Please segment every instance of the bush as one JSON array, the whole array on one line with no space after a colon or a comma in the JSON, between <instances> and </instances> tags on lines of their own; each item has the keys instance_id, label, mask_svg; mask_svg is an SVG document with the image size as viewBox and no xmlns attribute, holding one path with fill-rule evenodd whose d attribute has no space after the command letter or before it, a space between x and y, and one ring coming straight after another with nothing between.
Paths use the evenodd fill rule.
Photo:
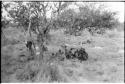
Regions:
<instances>
[{"instance_id":1,"label":"bush","mask_svg":"<svg viewBox=\"0 0 125 84\"><path fill-rule=\"evenodd\" d=\"M73 32L78 32L87 28L88 29L89 27L92 31L89 32L91 33L97 33L97 30L99 34L103 34L104 32L104 30L111 29L113 29L115 25L117 25L118 22L116 18L115 17L116 14L118 13L114 12L113 12L106 10L99 9L101 8L101 4L97 9L96 6L97 5L92 4L89 3L89 4L81 6L80 8L79 6L79 11L77 14L73 9L69 9L62 12L58 19L59 20L61 24L58 24L59 26L64 26L62 27L68 28L67 31L71 34L75 35L76 33ZM67 24L63 25L62 25L63 23L64 22ZM92 8L91 4L92 5L94 6ZM93 29L94 28L96 29Z\"/></svg>"}]
</instances>

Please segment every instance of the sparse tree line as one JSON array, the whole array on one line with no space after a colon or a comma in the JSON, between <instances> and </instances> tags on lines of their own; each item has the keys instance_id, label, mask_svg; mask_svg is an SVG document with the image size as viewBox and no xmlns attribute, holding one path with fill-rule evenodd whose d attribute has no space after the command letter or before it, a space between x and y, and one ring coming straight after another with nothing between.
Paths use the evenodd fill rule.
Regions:
<instances>
[{"instance_id":1,"label":"sparse tree line","mask_svg":"<svg viewBox=\"0 0 125 84\"><path fill-rule=\"evenodd\" d=\"M103 34L103 30L104 31L107 29L111 29L115 26L118 24L116 23L118 23L116 18L115 17L116 13L117 14L116 12L112 12L105 10L104 11L104 6L102 5L100 5L97 9L96 6L94 3L86 3L85 5L79 6L78 4L79 8L79 12L77 13L73 11L75 10L70 9L66 10L60 14L59 18L60 18L58 22L59 24L63 24L58 26L62 26L65 27L68 31L69 29L69 33L72 33L70 34L75 33L81 31L85 29L88 29L90 33L92 33L98 31L98 33ZM64 26L63 23L66 23Z\"/></svg>"}]
</instances>

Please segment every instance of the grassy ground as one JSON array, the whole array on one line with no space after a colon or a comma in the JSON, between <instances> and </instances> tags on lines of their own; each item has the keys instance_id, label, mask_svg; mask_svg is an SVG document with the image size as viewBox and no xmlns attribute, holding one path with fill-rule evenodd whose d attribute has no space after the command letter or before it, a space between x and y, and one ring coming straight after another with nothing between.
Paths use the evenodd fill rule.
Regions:
<instances>
[{"instance_id":1,"label":"grassy ground","mask_svg":"<svg viewBox=\"0 0 125 84\"><path fill-rule=\"evenodd\" d=\"M50 65L46 63L48 63L48 61L42 64L38 63L39 62L34 60L32 61L25 61L28 55L25 45L23 43L23 35L18 33L15 31L15 33L9 33L14 31L6 30L6 37L21 40L22 37L22 42L21 42L11 45L10 44L2 47L2 76L2 81L5 82L72 82L70 83L79 82L124 82L124 32L120 31L121 32L115 31L107 31L106 35L101 36L101 35L92 36L86 31L84 31L82 35L78 36L64 35L63 30L53 30L50 32L51 38L51 40L47 46L49 51L48 50L49 53L54 52L55 52L62 47L59 47L64 44L68 45L68 46L77 48L81 47L85 48L85 49L89 56L88 60L81 63L77 60L73 61L74 60L67 60L59 62L57 61L52 61ZM89 44L81 44L87 40L91 40L93 42ZM20 57L20 54L25 54L25 58ZM49 58L49 54L46 54L48 55L44 58ZM20 37L17 36L21 35L20 36Z\"/></svg>"},{"instance_id":2,"label":"grassy ground","mask_svg":"<svg viewBox=\"0 0 125 84\"><path fill-rule=\"evenodd\" d=\"M60 34L62 33L56 33L55 31L55 39L57 39L53 42L57 42L52 45L62 43L65 43L69 45L69 46L76 47L84 47L88 53L89 55L89 60L82 63L76 62L69 62L69 65L68 65L65 63L66 66L68 66L67 68L74 72L72 74L73 80L72 78L73 82L122 82L124 81L123 77L124 71L124 32L111 31L107 31L107 33L105 35L101 36L93 36L89 35L86 31L82 36L76 36L78 37L72 36L64 36ZM83 44L82 46L81 42L83 42L88 39L92 40L92 43L90 44ZM72 66L73 64L77 67ZM58 36L60 37L57 37Z\"/></svg>"}]
</instances>

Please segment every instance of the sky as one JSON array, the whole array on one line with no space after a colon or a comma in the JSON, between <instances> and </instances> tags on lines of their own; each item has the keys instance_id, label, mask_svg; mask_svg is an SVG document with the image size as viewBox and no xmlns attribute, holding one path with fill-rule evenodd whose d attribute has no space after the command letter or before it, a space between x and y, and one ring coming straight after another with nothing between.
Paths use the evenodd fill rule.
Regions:
<instances>
[{"instance_id":1,"label":"sky","mask_svg":"<svg viewBox=\"0 0 125 84\"><path fill-rule=\"evenodd\" d=\"M108 6L109 10L114 11L118 11L118 13L117 17L118 17L120 22L124 22L124 16L125 8L124 10L125 5L124 7L125 3L123 2L106 2L104 3Z\"/></svg>"}]
</instances>

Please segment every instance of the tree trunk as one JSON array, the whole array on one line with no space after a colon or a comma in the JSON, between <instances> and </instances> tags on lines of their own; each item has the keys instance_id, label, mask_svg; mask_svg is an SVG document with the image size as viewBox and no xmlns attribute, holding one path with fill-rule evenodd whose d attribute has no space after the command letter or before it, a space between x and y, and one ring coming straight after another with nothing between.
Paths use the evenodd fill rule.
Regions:
<instances>
[{"instance_id":1,"label":"tree trunk","mask_svg":"<svg viewBox=\"0 0 125 84\"><path fill-rule=\"evenodd\" d=\"M31 29L30 31L31 23L31 19L29 22L28 31L27 31L30 37L31 37Z\"/></svg>"},{"instance_id":2,"label":"tree trunk","mask_svg":"<svg viewBox=\"0 0 125 84\"><path fill-rule=\"evenodd\" d=\"M31 41L34 48L34 49L33 48L30 50L29 51L30 55L33 56L34 56L35 52L35 49L34 51L35 47L35 44L32 38L31 29L31 19L29 17L29 24L26 37L26 41Z\"/></svg>"},{"instance_id":3,"label":"tree trunk","mask_svg":"<svg viewBox=\"0 0 125 84\"><path fill-rule=\"evenodd\" d=\"M40 52L39 56L38 57L39 60L43 60L43 36L40 32L37 36L37 42L39 46Z\"/></svg>"}]
</instances>

